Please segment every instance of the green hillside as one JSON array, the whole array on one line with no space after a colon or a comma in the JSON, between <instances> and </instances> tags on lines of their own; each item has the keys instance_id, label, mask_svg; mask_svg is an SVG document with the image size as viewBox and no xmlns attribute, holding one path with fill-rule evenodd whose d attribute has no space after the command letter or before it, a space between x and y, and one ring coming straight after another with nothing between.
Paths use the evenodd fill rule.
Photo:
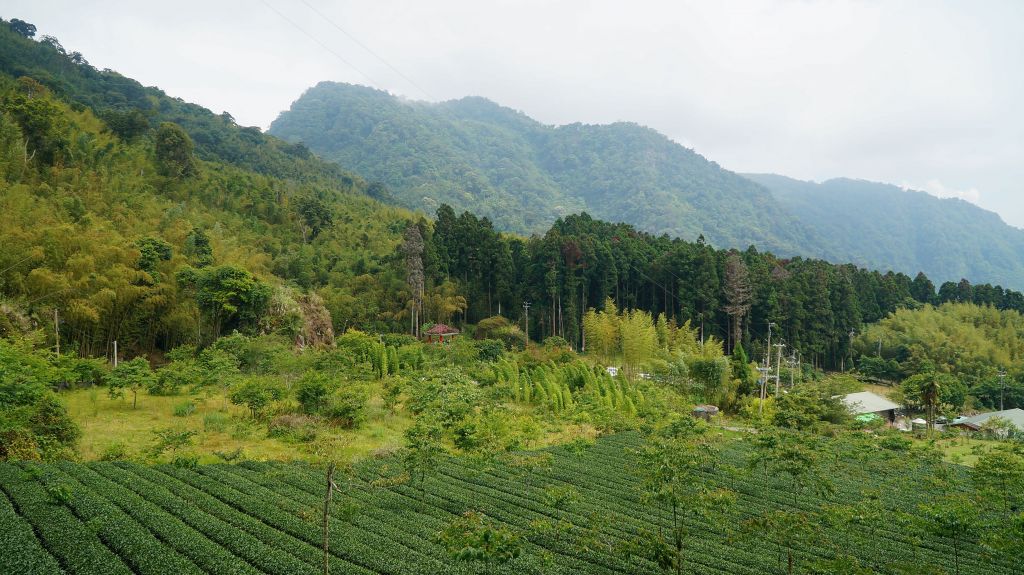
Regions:
<instances>
[{"instance_id":1,"label":"green hillside","mask_svg":"<svg viewBox=\"0 0 1024 575\"><path fill-rule=\"evenodd\" d=\"M910 274L923 271L936 281L956 281L962 278L997 283L1013 287L1024 286L1024 231L1005 224L997 215L960 199L940 199L923 192L909 191L891 185L852 179L834 179L819 183L802 181L771 174L753 174L745 176L767 187L784 207L817 233L822 254L835 261L848 261L864 266L888 268Z\"/></svg>"},{"instance_id":2,"label":"green hillside","mask_svg":"<svg viewBox=\"0 0 1024 575\"><path fill-rule=\"evenodd\" d=\"M405 206L433 212L441 202L487 217L500 229L524 233L544 231L558 217L583 210L600 219L630 223L644 231L693 239L702 235L715 246L744 248L752 244L787 254L799 253L811 238L796 221L781 210L766 190L677 144L653 130L633 124L547 126L483 98L468 98L436 104L406 101L374 89L324 81L308 91L274 122L269 132L292 142L303 142L314 151L373 180L384 182Z\"/></svg>"},{"instance_id":3,"label":"green hillside","mask_svg":"<svg viewBox=\"0 0 1024 575\"><path fill-rule=\"evenodd\" d=\"M337 326L387 324L403 281L390 262L412 213L382 205L367 195L369 187L361 178L321 161L305 150L171 97L112 72L95 70L78 54L67 54L55 39L31 40L0 24L0 210L5 214L0 239L0 336L52 327L57 313L64 351L111 357L115 340L122 356L159 353L185 343L203 345L235 329L280 333L298 340L324 306Z\"/></svg>"}]
</instances>

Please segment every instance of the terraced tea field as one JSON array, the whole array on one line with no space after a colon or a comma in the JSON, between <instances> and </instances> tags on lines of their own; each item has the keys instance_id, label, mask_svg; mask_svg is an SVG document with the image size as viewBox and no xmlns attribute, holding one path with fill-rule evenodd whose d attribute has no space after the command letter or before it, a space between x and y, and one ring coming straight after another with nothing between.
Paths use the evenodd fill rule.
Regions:
<instances>
[{"instance_id":1,"label":"terraced tea field","mask_svg":"<svg viewBox=\"0 0 1024 575\"><path fill-rule=\"evenodd\" d=\"M653 561L626 552L626 544L644 532L670 526L668 515L642 500L631 451L641 443L636 434L605 437L584 450L561 447L519 456L486 467L448 458L425 482L423 492L416 486L383 480L400 472L401 462L391 457L362 462L335 498L330 544L332 573L356 574L520 573L651 574L661 572ZM323 471L303 464L255 463L212 465L191 469L130 463L48 464L0 464L0 573L187 574L191 573L298 574L322 572L321 523ZM881 513L876 522L821 522L797 553L798 566L848 553L874 573L899 573L899 566L935 566L954 573L953 541L930 535L913 517L918 505L936 496L920 469L901 459L872 455L856 460L844 458L829 465L835 492L826 500L748 467L750 448L742 439L728 444L714 478L737 493L737 505L713 525L693 525L699 536L687 542L686 573L747 574L786 573L778 547L758 534L735 529L744 518L775 509L816 512L828 505L856 503L867 489L878 494ZM455 516L474 509L524 537L521 555L502 566L454 560L437 536ZM1021 566L990 555L976 542L965 541L959 550L960 573L982 575L1020 572ZM554 502L551 493L571 493L575 496Z\"/></svg>"}]
</instances>

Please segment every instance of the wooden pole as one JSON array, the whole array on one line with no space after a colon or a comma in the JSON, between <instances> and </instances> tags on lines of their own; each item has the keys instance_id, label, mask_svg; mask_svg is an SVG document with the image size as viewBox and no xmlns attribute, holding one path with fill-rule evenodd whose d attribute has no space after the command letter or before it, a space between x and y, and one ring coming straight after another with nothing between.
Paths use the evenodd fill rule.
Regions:
<instances>
[{"instance_id":1,"label":"wooden pole","mask_svg":"<svg viewBox=\"0 0 1024 575\"><path fill-rule=\"evenodd\" d=\"M329 575L329 517L330 505L335 485L333 480L336 464L332 462L328 467L327 471L326 490L324 502L322 522L323 548L323 575Z\"/></svg>"}]
</instances>

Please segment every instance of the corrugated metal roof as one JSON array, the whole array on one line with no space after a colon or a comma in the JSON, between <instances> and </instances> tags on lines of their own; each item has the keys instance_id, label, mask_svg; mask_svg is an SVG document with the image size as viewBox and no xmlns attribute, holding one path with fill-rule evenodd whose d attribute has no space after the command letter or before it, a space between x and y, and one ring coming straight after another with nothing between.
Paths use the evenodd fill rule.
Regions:
<instances>
[{"instance_id":1,"label":"corrugated metal roof","mask_svg":"<svg viewBox=\"0 0 1024 575\"><path fill-rule=\"evenodd\" d=\"M954 421L955 424L960 424L967 425L976 429L980 427L984 422L993 417L1000 417L1008 420L1020 429L1024 429L1024 410L1017 408L1007 410L983 413L970 417L965 418L961 421Z\"/></svg>"},{"instance_id":2,"label":"corrugated metal roof","mask_svg":"<svg viewBox=\"0 0 1024 575\"><path fill-rule=\"evenodd\" d=\"M854 415L900 409L899 405L883 397L871 392L856 392L844 396L840 399Z\"/></svg>"}]
</instances>

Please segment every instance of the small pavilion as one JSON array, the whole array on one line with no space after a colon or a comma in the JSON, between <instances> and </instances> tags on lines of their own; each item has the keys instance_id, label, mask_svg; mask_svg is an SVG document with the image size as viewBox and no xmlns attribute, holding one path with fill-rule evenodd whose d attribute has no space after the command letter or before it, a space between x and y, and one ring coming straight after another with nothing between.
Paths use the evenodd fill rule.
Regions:
<instances>
[{"instance_id":1,"label":"small pavilion","mask_svg":"<svg viewBox=\"0 0 1024 575\"><path fill-rule=\"evenodd\" d=\"M454 337L460 334L459 330L453 327L440 323L438 323L425 332L426 340L427 343L434 343L441 344L450 342Z\"/></svg>"}]
</instances>

